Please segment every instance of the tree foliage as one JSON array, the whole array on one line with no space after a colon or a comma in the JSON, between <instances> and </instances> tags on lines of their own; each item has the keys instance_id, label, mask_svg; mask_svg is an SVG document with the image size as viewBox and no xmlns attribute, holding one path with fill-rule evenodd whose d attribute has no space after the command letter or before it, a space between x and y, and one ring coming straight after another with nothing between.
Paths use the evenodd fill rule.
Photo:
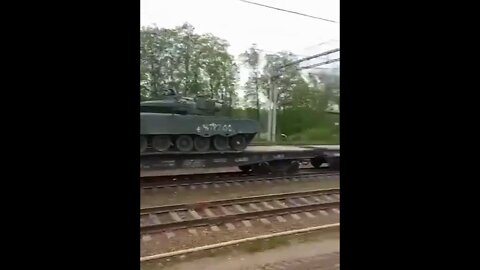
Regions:
<instances>
[{"instance_id":1,"label":"tree foliage","mask_svg":"<svg viewBox=\"0 0 480 270\"><path fill-rule=\"evenodd\" d=\"M140 46L141 61L140 65L141 79L140 86L142 99L153 99L158 97L164 88L174 88L181 94L186 96L205 95L218 99L230 106L234 104L236 84L238 80L238 68L234 61L234 57L228 53L228 42L210 34L196 34L192 25L186 24L172 29L159 28L155 26L141 28L140 34L141 48Z\"/></svg>"},{"instance_id":2,"label":"tree foliage","mask_svg":"<svg viewBox=\"0 0 480 270\"><path fill-rule=\"evenodd\" d=\"M257 48L256 44L252 44L252 46L246 51L240 55L241 61L249 68L250 72L247 82L245 84L245 97L248 104L256 108L256 116L257 120L260 120L260 112L261 108L260 103L261 85L260 63L261 51Z\"/></svg>"}]
</instances>

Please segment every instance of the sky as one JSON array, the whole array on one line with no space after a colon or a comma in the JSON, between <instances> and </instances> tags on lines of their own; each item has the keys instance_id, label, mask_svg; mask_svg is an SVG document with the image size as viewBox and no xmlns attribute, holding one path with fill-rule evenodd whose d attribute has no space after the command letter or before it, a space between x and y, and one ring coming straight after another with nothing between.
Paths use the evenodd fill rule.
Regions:
<instances>
[{"instance_id":1,"label":"sky","mask_svg":"<svg viewBox=\"0 0 480 270\"><path fill-rule=\"evenodd\" d=\"M187 22L194 26L196 34L211 33L223 39L227 40L230 44L229 52L237 57L254 43L268 54L284 50L290 51L298 55L305 56L313 55L328 50L339 47L339 23L333 23L271 9L242 2L238 0L141 0L141 25L144 26L156 24L159 28L172 28ZM251 0L249 1L294 11L339 22L339 0ZM326 57L303 63L307 65L321 62L330 58ZM335 59L339 54L329 56Z\"/></svg>"},{"instance_id":2,"label":"sky","mask_svg":"<svg viewBox=\"0 0 480 270\"><path fill-rule=\"evenodd\" d=\"M235 56L240 68L239 95L244 96L244 85L249 76L249 70L240 63L238 56L245 51L254 43L267 54L282 51L289 51L301 57L309 56L340 47L340 27L339 23L328 22L242 2L238 0L141 0L141 26L156 25L160 28L173 28L187 22L193 25L197 34L210 33L229 42L229 53ZM248 0L257 3L306 14L339 22L340 18L340 0ZM340 57L340 52L303 62L300 66L305 66ZM338 71L339 61L313 69L304 70L303 73L314 73L319 70L325 69ZM265 62L261 58L260 65Z\"/></svg>"}]
</instances>

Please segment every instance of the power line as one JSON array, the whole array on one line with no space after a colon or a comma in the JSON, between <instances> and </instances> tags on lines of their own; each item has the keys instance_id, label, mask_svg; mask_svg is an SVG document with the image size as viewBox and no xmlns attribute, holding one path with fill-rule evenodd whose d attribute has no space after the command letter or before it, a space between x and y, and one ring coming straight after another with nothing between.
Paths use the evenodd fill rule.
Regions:
<instances>
[{"instance_id":1,"label":"power line","mask_svg":"<svg viewBox=\"0 0 480 270\"><path fill-rule=\"evenodd\" d=\"M308 69L309 69L323 65L329 64L335 62L340 61L340 58L335 58L337 59L333 59L325 61L320 63L314 64L307 66L300 67L299 70Z\"/></svg>"},{"instance_id":2,"label":"power line","mask_svg":"<svg viewBox=\"0 0 480 270\"><path fill-rule=\"evenodd\" d=\"M338 42L340 40L336 39L329 39L329 40L322 42L318 43L314 45L309 46L304 48L305 49L303 50L308 49L320 46L321 45L323 45L334 42Z\"/></svg>"},{"instance_id":3,"label":"power line","mask_svg":"<svg viewBox=\"0 0 480 270\"><path fill-rule=\"evenodd\" d=\"M307 57L297 60L282 66L280 69L283 68L293 65L309 60L330 54L340 51L340 50L341 49L338 48L334 49L321 53Z\"/></svg>"},{"instance_id":4,"label":"power line","mask_svg":"<svg viewBox=\"0 0 480 270\"><path fill-rule=\"evenodd\" d=\"M281 11L299 15L316 19L326 21L333 23L337 23L339 22L328 19L318 17L302 13L294 11L278 8L262 4L248 1L244 0L238 0L245 3L261 6L264 7Z\"/></svg>"}]
</instances>

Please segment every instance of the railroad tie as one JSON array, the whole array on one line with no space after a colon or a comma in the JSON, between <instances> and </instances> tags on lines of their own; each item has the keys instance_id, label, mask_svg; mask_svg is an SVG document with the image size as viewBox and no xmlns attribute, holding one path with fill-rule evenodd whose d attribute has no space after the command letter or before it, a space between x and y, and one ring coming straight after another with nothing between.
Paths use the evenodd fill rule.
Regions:
<instances>
[{"instance_id":1,"label":"railroad tie","mask_svg":"<svg viewBox=\"0 0 480 270\"><path fill-rule=\"evenodd\" d=\"M160 224L161 222L156 214L149 214L149 218L152 222L152 223L156 224Z\"/></svg>"},{"instance_id":2,"label":"railroad tie","mask_svg":"<svg viewBox=\"0 0 480 270\"><path fill-rule=\"evenodd\" d=\"M190 208L189 213L196 219L202 219L202 218L195 210L191 209Z\"/></svg>"},{"instance_id":3,"label":"railroad tie","mask_svg":"<svg viewBox=\"0 0 480 270\"><path fill-rule=\"evenodd\" d=\"M301 218L301 217L294 213L295 214L291 214L291 217L297 220L300 220Z\"/></svg>"},{"instance_id":4,"label":"railroad tie","mask_svg":"<svg viewBox=\"0 0 480 270\"><path fill-rule=\"evenodd\" d=\"M198 236L198 233L196 229L192 228L187 230L189 231L188 232L193 235L196 236Z\"/></svg>"},{"instance_id":5,"label":"railroad tie","mask_svg":"<svg viewBox=\"0 0 480 270\"><path fill-rule=\"evenodd\" d=\"M235 226L231 223L227 223L225 224L228 230L234 230L235 228Z\"/></svg>"},{"instance_id":6,"label":"railroad tie","mask_svg":"<svg viewBox=\"0 0 480 270\"><path fill-rule=\"evenodd\" d=\"M242 223L247 227L251 227L252 225L250 221L248 220L242 220Z\"/></svg>"},{"instance_id":7,"label":"railroad tie","mask_svg":"<svg viewBox=\"0 0 480 270\"><path fill-rule=\"evenodd\" d=\"M271 205L267 203L269 202L262 202L262 205L266 207L267 208L271 209L275 209L276 208Z\"/></svg>"},{"instance_id":8,"label":"railroad tie","mask_svg":"<svg viewBox=\"0 0 480 270\"><path fill-rule=\"evenodd\" d=\"M316 196L311 196L311 198L315 200L317 202L323 202L325 201Z\"/></svg>"},{"instance_id":9,"label":"railroad tie","mask_svg":"<svg viewBox=\"0 0 480 270\"><path fill-rule=\"evenodd\" d=\"M244 208L237 204L235 204L234 207L239 211L244 213L247 212Z\"/></svg>"},{"instance_id":10,"label":"railroad tie","mask_svg":"<svg viewBox=\"0 0 480 270\"><path fill-rule=\"evenodd\" d=\"M276 218L278 221L283 223L287 221L284 217L280 216L276 216Z\"/></svg>"},{"instance_id":11,"label":"railroad tie","mask_svg":"<svg viewBox=\"0 0 480 270\"><path fill-rule=\"evenodd\" d=\"M328 216L329 215L327 211L323 210L319 210L318 212L325 216Z\"/></svg>"},{"instance_id":12,"label":"railroad tie","mask_svg":"<svg viewBox=\"0 0 480 270\"><path fill-rule=\"evenodd\" d=\"M263 224L268 225L272 223L267 219L265 218L260 218L260 220Z\"/></svg>"},{"instance_id":13,"label":"railroad tie","mask_svg":"<svg viewBox=\"0 0 480 270\"><path fill-rule=\"evenodd\" d=\"M256 204L252 203L250 203L249 206L255 210L257 211L261 211L261 207L260 209Z\"/></svg>"},{"instance_id":14,"label":"railroad tie","mask_svg":"<svg viewBox=\"0 0 480 270\"><path fill-rule=\"evenodd\" d=\"M288 207L285 203L280 201L281 200L274 200L275 203L281 207L284 208Z\"/></svg>"},{"instance_id":15,"label":"railroad tie","mask_svg":"<svg viewBox=\"0 0 480 270\"><path fill-rule=\"evenodd\" d=\"M324 195L323 198L324 198L328 201L330 201L335 200L333 198L327 195Z\"/></svg>"},{"instance_id":16,"label":"railroad tie","mask_svg":"<svg viewBox=\"0 0 480 270\"><path fill-rule=\"evenodd\" d=\"M302 197L300 198L299 199L299 200L306 204L311 204L311 202L306 199L307 198Z\"/></svg>"},{"instance_id":17,"label":"railroad tie","mask_svg":"<svg viewBox=\"0 0 480 270\"><path fill-rule=\"evenodd\" d=\"M209 208L205 208L203 209L206 214L210 217L216 217L216 216Z\"/></svg>"},{"instance_id":18,"label":"railroad tie","mask_svg":"<svg viewBox=\"0 0 480 270\"><path fill-rule=\"evenodd\" d=\"M182 220L178 214L179 213L177 213L173 211L172 211L170 212L169 213L170 216L174 221L181 222Z\"/></svg>"},{"instance_id":19,"label":"railroad tie","mask_svg":"<svg viewBox=\"0 0 480 270\"><path fill-rule=\"evenodd\" d=\"M295 201L292 199L288 199L285 201L287 201L294 206L299 206L299 204Z\"/></svg>"},{"instance_id":20,"label":"railroad tie","mask_svg":"<svg viewBox=\"0 0 480 270\"><path fill-rule=\"evenodd\" d=\"M143 235L142 237L142 241L145 242L151 241L152 239L151 235L146 234L148 235Z\"/></svg>"},{"instance_id":21,"label":"railroad tie","mask_svg":"<svg viewBox=\"0 0 480 270\"><path fill-rule=\"evenodd\" d=\"M232 215L233 213L225 207L223 206L218 207L220 208L222 212L226 215Z\"/></svg>"},{"instance_id":22,"label":"railroad tie","mask_svg":"<svg viewBox=\"0 0 480 270\"><path fill-rule=\"evenodd\" d=\"M165 234L167 238L168 239L172 238L176 235L175 234L174 232L166 232Z\"/></svg>"}]
</instances>

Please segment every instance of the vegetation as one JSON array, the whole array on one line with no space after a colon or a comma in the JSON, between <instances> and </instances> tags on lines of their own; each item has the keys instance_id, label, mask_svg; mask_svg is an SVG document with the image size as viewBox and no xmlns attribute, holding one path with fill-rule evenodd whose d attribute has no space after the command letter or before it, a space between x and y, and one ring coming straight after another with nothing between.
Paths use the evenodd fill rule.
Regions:
<instances>
[{"instance_id":1,"label":"vegetation","mask_svg":"<svg viewBox=\"0 0 480 270\"><path fill-rule=\"evenodd\" d=\"M141 44L140 87L141 100L156 99L161 93L162 89L173 88L184 96L206 95L219 100L228 108L225 113L234 117L244 117L258 120L262 126L262 130L266 131L267 107L272 86L276 89L277 111L277 131L280 143L338 143L338 115L329 114L325 112L331 105L339 103L339 75L331 72L317 72L308 74L300 69L298 64L279 69L283 66L301 58L292 53L283 51L277 53L264 55L262 50L254 44L243 53L237 56L229 54L227 41L210 34L196 34L192 25L186 23L171 30L154 26L142 27L140 33ZM248 79L242 84L240 82L239 69L243 67L249 71ZM255 140L262 142L262 134ZM286 134L286 138L279 135Z\"/></svg>"}]
</instances>

